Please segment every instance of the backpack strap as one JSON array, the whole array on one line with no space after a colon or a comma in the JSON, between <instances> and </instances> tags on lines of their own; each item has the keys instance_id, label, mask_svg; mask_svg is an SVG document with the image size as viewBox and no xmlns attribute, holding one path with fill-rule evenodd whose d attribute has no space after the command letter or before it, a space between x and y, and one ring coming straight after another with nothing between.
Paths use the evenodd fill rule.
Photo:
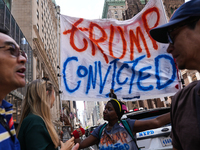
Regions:
<instances>
[{"instance_id":1,"label":"backpack strap","mask_svg":"<svg viewBox=\"0 0 200 150\"><path fill-rule=\"evenodd\" d=\"M123 125L126 130L132 138L135 143L137 148L139 149L137 150L140 150L136 142L136 140L132 133L131 128L130 130L130 126L126 120L120 120L120 121Z\"/></svg>"},{"instance_id":2,"label":"backpack strap","mask_svg":"<svg viewBox=\"0 0 200 150\"><path fill-rule=\"evenodd\" d=\"M99 135L99 139L100 139L104 128L106 127L107 123L104 123L102 127L100 128Z\"/></svg>"}]
</instances>

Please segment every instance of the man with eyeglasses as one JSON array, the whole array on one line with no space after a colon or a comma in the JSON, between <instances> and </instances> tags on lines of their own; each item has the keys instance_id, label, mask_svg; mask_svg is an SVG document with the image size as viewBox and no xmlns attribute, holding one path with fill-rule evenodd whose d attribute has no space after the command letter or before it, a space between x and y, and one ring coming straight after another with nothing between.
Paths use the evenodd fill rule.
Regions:
<instances>
[{"instance_id":1,"label":"man with eyeglasses","mask_svg":"<svg viewBox=\"0 0 200 150\"><path fill-rule=\"evenodd\" d=\"M8 93L18 88L26 86L25 85L25 64L27 60L27 55L22 51L20 49L18 45L15 41L15 40L11 38L6 30L0 29L0 82L0 150L20 150L20 145L18 139L17 141L14 125L12 114L13 109L12 108L12 104L9 103L4 100L3 100Z\"/></svg>"},{"instance_id":2,"label":"man with eyeglasses","mask_svg":"<svg viewBox=\"0 0 200 150\"><path fill-rule=\"evenodd\" d=\"M179 69L198 70L200 73L200 0L192 0L182 5L175 11L170 20L169 23L159 26L150 30L150 34L152 38L159 42L164 43L169 43L169 46L167 50L168 53L172 54L177 65ZM172 99L171 111L172 137L173 150L195 150L200 149L200 81L194 81L187 86L180 90Z\"/></svg>"}]
</instances>

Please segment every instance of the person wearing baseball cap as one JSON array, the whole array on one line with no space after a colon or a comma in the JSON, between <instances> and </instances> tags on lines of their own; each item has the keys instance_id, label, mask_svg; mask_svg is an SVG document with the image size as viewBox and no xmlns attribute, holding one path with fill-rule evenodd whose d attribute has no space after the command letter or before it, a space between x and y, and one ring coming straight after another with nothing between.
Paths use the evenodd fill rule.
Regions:
<instances>
[{"instance_id":1,"label":"person wearing baseball cap","mask_svg":"<svg viewBox=\"0 0 200 150\"><path fill-rule=\"evenodd\" d=\"M156 27L150 30L150 34L153 39L161 43L170 43L166 52L171 53L179 69L198 70L196 71L200 72L200 0L192 0L185 3L178 8L174 13L168 23ZM174 150L179 150L200 149L200 87L200 81L194 81L179 91L175 95L172 99L171 112L172 134L172 142Z\"/></svg>"}]
</instances>

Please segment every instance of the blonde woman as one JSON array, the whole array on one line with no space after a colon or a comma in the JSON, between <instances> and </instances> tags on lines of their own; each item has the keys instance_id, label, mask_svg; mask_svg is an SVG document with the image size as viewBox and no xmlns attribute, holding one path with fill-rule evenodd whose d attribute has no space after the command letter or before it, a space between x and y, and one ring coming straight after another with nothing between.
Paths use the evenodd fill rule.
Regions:
<instances>
[{"instance_id":1,"label":"blonde woman","mask_svg":"<svg viewBox=\"0 0 200 150\"><path fill-rule=\"evenodd\" d=\"M21 150L57 150L59 145L61 144L61 149L59 150L71 150L74 145L74 138L72 138L66 142L64 143L60 142L57 134L53 124L51 120L51 117L50 108L52 108L55 98L53 85L52 84L49 80L45 78L46 79L39 79L35 80L29 85L28 86L26 96L23 103L23 107L21 119L18 127L17 134L21 146ZM74 150L78 149L79 145L74 146Z\"/></svg>"}]
</instances>

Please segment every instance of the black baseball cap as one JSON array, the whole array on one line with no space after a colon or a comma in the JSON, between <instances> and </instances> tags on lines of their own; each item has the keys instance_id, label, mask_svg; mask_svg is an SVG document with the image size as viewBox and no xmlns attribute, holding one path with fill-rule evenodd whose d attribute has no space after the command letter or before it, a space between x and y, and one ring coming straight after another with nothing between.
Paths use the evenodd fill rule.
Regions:
<instances>
[{"instance_id":1,"label":"black baseball cap","mask_svg":"<svg viewBox=\"0 0 200 150\"><path fill-rule=\"evenodd\" d=\"M181 5L174 13L171 18L169 22L163 25L161 25L150 30L150 34L154 40L155 40L161 43L169 43L167 34L168 30L170 27L182 22L192 17L199 16L200 16L200 0L191 0Z\"/></svg>"}]
</instances>

